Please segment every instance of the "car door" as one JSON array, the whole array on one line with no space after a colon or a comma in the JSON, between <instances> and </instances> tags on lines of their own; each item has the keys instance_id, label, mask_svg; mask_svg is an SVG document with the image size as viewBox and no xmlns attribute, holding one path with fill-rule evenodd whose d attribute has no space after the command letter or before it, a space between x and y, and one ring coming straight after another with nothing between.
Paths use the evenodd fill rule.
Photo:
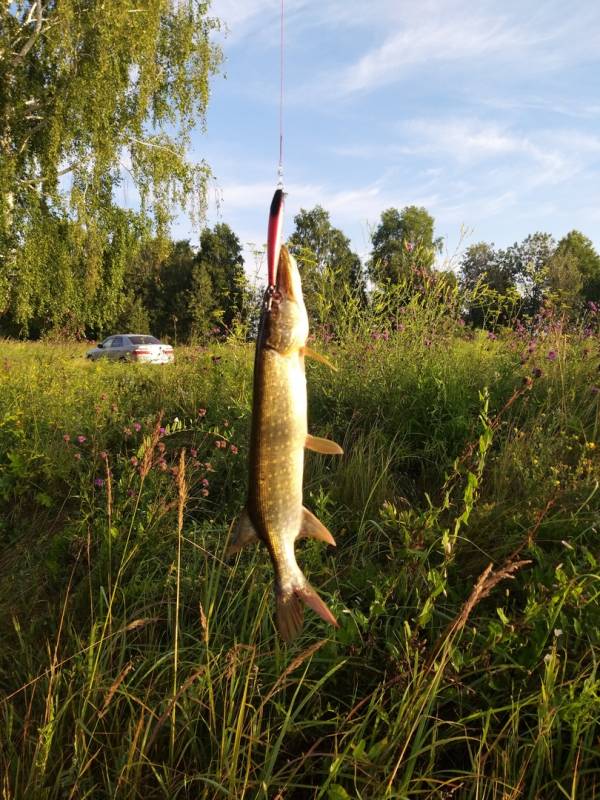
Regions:
<instances>
[{"instance_id":1,"label":"car door","mask_svg":"<svg viewBox=\"0 0 600 800\"><path fill-rule=\"evenodd\" d=\"M106 358L110 358L110 350L112 343L113 337L109 337L102 342L102 346L98 355L98 357L105 356Z\"/></svg>"},{"instance_id":2,"label":"car door","mask_svg":"<svg viewBox=\"0 0 600 800\"><path fill-rule=\"evenodd\" d=\"M123 336L113 336L109 352L109 358L112 360L118 360L125 355L125 342Z\"/></svg>"}]
</instances>

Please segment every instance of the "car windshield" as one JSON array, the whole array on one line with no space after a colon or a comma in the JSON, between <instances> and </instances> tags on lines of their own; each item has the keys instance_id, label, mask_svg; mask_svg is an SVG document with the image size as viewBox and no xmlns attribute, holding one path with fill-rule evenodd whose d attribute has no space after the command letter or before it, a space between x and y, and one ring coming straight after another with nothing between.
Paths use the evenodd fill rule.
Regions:
<instances>
[{"instance_id":1,"label":"car windshield","mask_svg":"<svg viewBox=\"0 0 600 800\"><path fill-rule=\"evenodd\" d=\"M146 335L138 335L136 336L130 336L128 337L132 344L137 345L160 344L159 340L152 336Z\"/></svg>"}]
</instances>

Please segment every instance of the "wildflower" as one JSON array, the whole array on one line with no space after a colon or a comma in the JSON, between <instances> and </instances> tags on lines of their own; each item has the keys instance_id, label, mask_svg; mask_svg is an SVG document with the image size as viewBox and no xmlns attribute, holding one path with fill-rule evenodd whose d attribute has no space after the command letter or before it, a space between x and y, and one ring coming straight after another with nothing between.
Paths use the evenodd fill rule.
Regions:
<instances>
[{"instance_id":1,"label":"wildflower","mask_svg":"<svg viewBox=\"0 0 600 800\"><path fill-rule=\"evenodd\" d=\"M458 324L462 327L464 327L466 323L464 319L462 318L461 318L458 320Z\"/></svg>"},{"instance_id":2,"label":"wildflower","mask_svg":"<svg viewBox=\"0 0 600 800\"><path fill-rule=\"evenodd\" d=\"M80 445L81 444L85 442L87 437L83 435L78 435L77 437L77 441Z\"/></svg>"},{"instance_id":3,"label":"wildflower","mask_svg":"<svg viewBox=\"0 0 600 800\"><path fill-rule=\"evenodd\" d=\"M94 484L96 487L101 488L104 486L104 480L101 478L98 477L94 479Z\"/></svg>"},{"instance_id":4,"label":"wildflower","mask_svg":"<svg viewBox=\"0 0 600 800\"><path fill-rule=\"evenodd\" d=\"M68 443L69 442L71 437L70 436L69 434L64 434L63 436L63 440Z\"/></svg>"},{"instance_id":5,"label":"wildflower","mask_svg":"<svg viewBox=\"0 0 600 800\"><path fill-rule=\"evenodd\" d=\"M554 630L554 636L557 638L561 636L562 636L563 632L562 629L556 628Z\"/></svg>"},{"instance_id":6,"label":"wildflower","mask_svg":"<svg viewBox=\"0 0 600 800\"><path fill-rule=\"evenodd\" d=\"M490 340L495 340L498 338L496 334L494 332L490 331L488 331L487 338Z\"/></svg>"},{"instance_id":7,"label":"wildflower","mask_svg":"<svg viewBox=\"0 0 600 800\"><path fill-rule=\"evenodd\" d=\"M552 361L556 360L557 356L557 352L553 350L552 350L548 352L547 358L551 361Z\"/></svg>"},{"instance_id":8,"label":"wildflower","mask_svg":"<svg viewBox=\"0 0 600 800\"><path fill-rule=\"evenodd\" d=\"M543 374L541 369L536 367L532 371L532 376L535 378L540 378L542 375Z\"/></svg>"},{"instance_id":9,"label":"wildflower","mask_svg":"<svg viewBox=\"0 0 600 800\"><path fill-rule=\"evenodd\" d=\"M125 427L123 430L124 435L127 437L132 435L132 432L130 428L129 427Z\"/></svg>"},{"instance_id":10,"label":"wildflower","mask_svg":"<svg viewBox=\"0 0 600 800\"><path fill-rule=\"evenodd\" d=\"M201 481L201 485L206 488L209 486L209 481L205 478L204 477Z\"/></svg>"},{"instance_id":11,"label":"wildflower","mask_svg":"<svg viewBox=\"0 0 600 800\"><path fill-rule=\"evenodd\" d=\"M141 430L142 426L139 422L134 422L133 425L133 429L137 432L139 432Z\"/></svg>"},{"instance_id":12,"label":"wildflower","mask_svg":"<svg viewBox=\"0 0 600 800\"><path fill-rule=\"evenodd\" d=\"M594 395L598 395L600 392L600 387L596 386L592 386L590 392Z\"/></svg>"},{"instance_id":13,"label":"wildflower","mask_svg":"<svg viewBox=\"0 0 600 800\"><path fill-rule=\"evenodd\" d=\"M160 427L159 429L159 433L162 437L164 435L166 431L165 427Z\"/></svg>"},{"instance_id":14,"label":"wildflower","mask_svg":"<svg viewBox=\"0 0 600 800\"><path fill-rule=\"evenodd\" d=\"M205 408L199 408L197 412L197 413L199 417L203 417L206 415L207 411Z\"/></svg>"},{"instance_id":15,"label":"wildflower","mask_svg":"<svg viewBox=\"0 0 600 800\"><path fill-rule=\"evenodd\" d=\"M230 450L234 455L238 454L238 448L236 445L232 444L231 446L230 444Z\"/></svg>"},{"instance_id":16,"label":"wildflower","mask_svg":"<svg viewBox=\"0 0 600 800\"><path fill-rule=\"evenodd\" d=\"M594 302L589 300L588 305L589 309L594 313L598 312L598 311L600 307Z\"/></svg>"},{"instance_id":17,"label":"wildflower","mask_svg":"<svg viewBox=\"0 0 600 800\"><path fill-rule=\"evenodd\" d=\"M103 451L105 450L101 451L99 455L100 455L101 460L107 461L108 455L107 451Z\"/></svg>"},{"instance_id":18,"label":"wildflower","mask_svg":"<svg viewBox=\"0 0 600 800\"><path fill-rule=\"evenodd\" d=\"M132 497L134 494L134 493L133 489L129 488L128 490L127 488L127 495L128 497Z\"/></svg>"},{"instance_id":19,"label":"wildflower","mask_svg":"<svg viewBox=\"0 0 600 800\"><path fill-rule=\"evenodd\" d=\"M209 491L206 489L202 489L201 491L201 495L204 497L206 497L209 495Z\"/></svg>"},{"instance_id":20,"label":"wildflower","mask_svg":"<svg viewBox=\"0 0 600 800\"><path fill-rule=\"evenodd\" d=\"M591 441L586 443L586 448L592 450L593 450L597 447L596 446L595 442Z\"/></svg>"},{"instance_id":21,"label":"wildflower","mask_svg":"<svg viewBox=\"0 0 600 800\"><path fill-rule=\"evenodd\" d=\"M137 467L139 462L136 456L132 456L130 459L130 462L133 467Z\"/></svg>"},{"instance_id":22,"label":"wildflower","mask_svg":"<svg viewBox=\"0 0 600 800\"><path fill-rule=\"evenodd\" d=\"M197 456L197 450L194 448L190 448L190 456L191 454L192 458L196 458Z\"/></svg>"}]
</instances>

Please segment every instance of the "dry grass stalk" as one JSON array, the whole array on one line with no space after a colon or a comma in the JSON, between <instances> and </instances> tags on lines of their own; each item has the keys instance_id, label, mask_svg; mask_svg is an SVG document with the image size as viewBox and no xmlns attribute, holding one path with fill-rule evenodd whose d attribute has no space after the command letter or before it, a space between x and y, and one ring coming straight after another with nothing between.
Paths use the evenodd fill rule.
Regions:
<instances>
[{"instance_id":1,"label":"dry grass stalk","mask_svg":"<svg viewBox=\"0 0 600 800\"><path fill-rule=\"evenodd\" d=\"M140 472L141 479L144 480L151 469L155 450L161 437L161 425L164 412L161 409L150 438L148 445L144 452Z\"/></svg>"},{"instance_id":2,"label":"dry grass stalk","mask_svg":"<svg viewBox=\"0 0 600 800\"><path fill-rule=\"evenodd\" d=\"M281 688L288 676L301 666L307 660L313 656L328 640L323 639L318 641L303 651L294 659L290 663L278 678L267 695L265 696L258 709L257 714L259 714L267 703Z\"/></svg>"},{"instance_id":3,"label":"dry grass stalk","mask_svg":"<svg viewBox=\"0 0 600 800\"><path fill-rule=\"evenodd\" d=\"M180 688L158 720L155 725L147 745L147 749L150 749L154 742L160 730L173 711L178 700L187 690L192 684L205 670L205 666L202 666L191 674Z\"/></svg>"},{"instance_id":4,"label":"dry grass stalk","mask_svg":"<svg viewBox=\"0 0 600 800\"><path fill-rule=\"evenodd\" d=\"M108 691L105 698L102 708L97 718L102 719L106 713L115 694L123 681L133 668L133 664L130 660L125 666L111 686Z\"/></svg>"},{"instance_id":5,"label":"dry grass stalk","mask_svg":"<svg viewBox=\"0 0 600 800\"><path fill-rule=\"evenodd\" d=\"M487 597L500 582L506 579L513 579L516 572L523 567L531 563L531 560L523 560L515 561L508 558L503 566L496 571L493 570L493 563L489 564L479 577L468 598L457 615L447 627L436 643L426 663L426 669L429 670L443 646L450 638L454 638L465 626L473 610L483 599Z\"/></svg>"}]
</instances>

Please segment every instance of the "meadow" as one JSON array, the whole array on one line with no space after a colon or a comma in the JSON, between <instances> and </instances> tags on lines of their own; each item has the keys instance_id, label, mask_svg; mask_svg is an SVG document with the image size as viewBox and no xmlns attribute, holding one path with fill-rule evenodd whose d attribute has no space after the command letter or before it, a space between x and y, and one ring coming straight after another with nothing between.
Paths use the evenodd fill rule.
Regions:
<instances>
[{"instance_id":1,"label":"meadow","mask_svg":"<svg viewBox=\"0 0 600 800\"><path fill-rule=\"evenodd\" d=\"M346 453L338 459L307 453L304 501L333 532L337 549L310 540L297 544L298 562L339 620L339 630L328 628L308 610L303 634L289 647L279 640L274 629L272 568L265 548L250 549L227 562L224 557L232 522L243 506L246 487L253 347L241 338L202 347L179 348L172 367L85 362L82 344L2 342L0 369L0 789L2 800L75 798L261 798L265 800L385 798L569 799L600 797L600 352L597 314L572 327L551 313L489 332L465 326L457 303L413 299L394 309L378 307L352 318L336 338L318 335L313 345L338 365L338 372L307 362L310 431L340 441Z\"/></svg>"}]
</instances>

